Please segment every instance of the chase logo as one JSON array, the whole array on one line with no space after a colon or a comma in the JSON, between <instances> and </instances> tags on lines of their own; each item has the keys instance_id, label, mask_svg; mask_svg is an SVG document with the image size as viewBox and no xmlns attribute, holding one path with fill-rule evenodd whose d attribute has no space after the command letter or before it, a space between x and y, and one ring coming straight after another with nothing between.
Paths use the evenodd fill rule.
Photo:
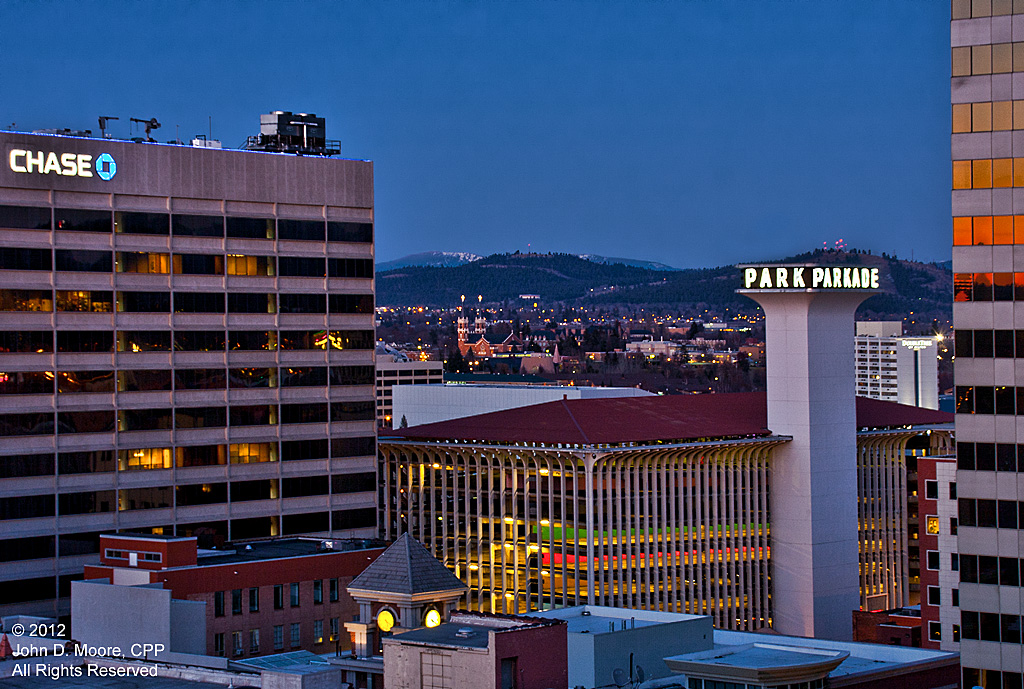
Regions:
<instances>
[{"instance_id":1,"label":"chase logo","mask_svg":"<svg viewBox=\"0 0 1024 689\"><path fill-rule=\"evenodd\" d=\"M97 175L104 181L108 181L114 177L117 171L117 166L115 161L111 155L107 153L103 153L95 160L95 167Z\"/></svg>"}]
</instances>

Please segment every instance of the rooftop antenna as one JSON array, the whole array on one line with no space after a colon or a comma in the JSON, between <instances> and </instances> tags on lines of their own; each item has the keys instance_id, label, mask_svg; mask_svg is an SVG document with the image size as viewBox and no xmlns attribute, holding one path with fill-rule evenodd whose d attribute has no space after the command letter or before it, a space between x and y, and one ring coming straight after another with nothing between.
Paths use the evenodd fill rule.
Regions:
<instances>
[{"instance_id":1,"label":"rooftop antenna","mask_svg":"<svg viewBox=\"0 0 1024 689\"><path fill-rule=\"evenodd\" d=\"M106 126L109 121L115 120L119 120L119 117L107 116L99 116L98 120L101 133L101 138L108 139L106 132Z\"/></svg>"},{"instance_id":2,"label":"rooftop antenna","mask_svg":"<svg viewBox=\"0 0 1024 689\"><path fill-rule=\"evenodd\" d=\"M147 120L136 118L130 118L130 122L141 124L145 126L146 141L151 142L155 141L151 136L152 130L158 129L161 125L155 117Z\"/></svg>"}]
</instances>

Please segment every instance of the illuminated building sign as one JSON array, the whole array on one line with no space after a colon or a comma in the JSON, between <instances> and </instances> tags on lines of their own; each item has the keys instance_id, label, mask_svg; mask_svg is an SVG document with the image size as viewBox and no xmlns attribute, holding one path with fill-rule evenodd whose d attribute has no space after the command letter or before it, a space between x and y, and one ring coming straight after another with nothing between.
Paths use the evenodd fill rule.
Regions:
<instances>
[{"instance_id":1,"label":"illuminated building sign","mask_svg":"<svg viewBox=\"0 0 1024 689\"><path fill-rule=\"evenodd\" d=\"M117 168L116 163L111 155L107 153L103 153L96 159L96 170L99 177L105 181L109 181L116 173Z\"/></svg>"},{"instance_id":2,"label":"illuminated building sign","mask_svg":"<svg viewBox=\"0 0 1024 689\"><path fill-rule=\"evenodd\" d=\"M64 153L18 149L11 149L8 154L8 164L11 171L18 173L34 173L48 175L53 174L61 176L94 177L93 156L88 154ZM116 173L116 164L111 154L103 153L95 160L95 174L105 181L109 181Z\"/></svg>"},{"instance_id":3,"label":"illuminated building sign","mask_svg":"<svg viewBox=\"0 0 1024 689\"><path fill-rule=\"evenodd\" d=\"M836 290L855 289L879 289L879 269L866 267L786 266L748 266L743 268L744 289L762 290L797 289L832 289Z\"/></svg>"},{"instance_id":4,"label":"illuminated building sign","mask_svg":"<svg viewBox=\"0 0 1024 689\"><path fill-rule=\"evenodd\" d=\"M904 339L900 341L901 345L915 351L925 349L935 344L935 340L931 338L925 339Z\"/></svg>"}]
</instances>

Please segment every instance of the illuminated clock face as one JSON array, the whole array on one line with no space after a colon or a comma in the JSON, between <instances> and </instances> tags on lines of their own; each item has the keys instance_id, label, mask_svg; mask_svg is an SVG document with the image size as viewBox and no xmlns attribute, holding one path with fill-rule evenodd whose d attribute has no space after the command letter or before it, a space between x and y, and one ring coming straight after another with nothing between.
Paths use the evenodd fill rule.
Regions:
<instances>
[{"instance_id":1,"label":"illuminated clock face","mask_svg":"<svg viewBox=\"0 0 1024 689\"><path fill-rule=\"evenodd\" d=\"M438 626L441 622L441 617L440 613L436 610L431 609L427 612L425 616L425 626L430 627L434 627Z\"/></svg>"},{"instance_id":2,"label":"illuminated clock face","mask_svg":"<svg viewBox=\"0 0 1024 689\"><path fill-rule=\"evenodd\" d=\"M393 614L387 610L382 610L377 617L377 625L380 630L384 632L389 632L395 626L395 619Z\"/></svg>"}]
</instances>

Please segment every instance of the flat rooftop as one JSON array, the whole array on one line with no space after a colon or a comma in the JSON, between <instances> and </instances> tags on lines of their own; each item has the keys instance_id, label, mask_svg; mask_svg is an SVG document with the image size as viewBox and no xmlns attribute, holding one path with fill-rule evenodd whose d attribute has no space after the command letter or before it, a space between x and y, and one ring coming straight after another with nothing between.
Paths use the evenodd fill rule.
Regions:
<instances>
[{"instance_id":1,"label":"flat rooftop","mask_svg":"<svg viewBox=\"0 0 1024 689\"><path fill-rule=\"evenodd\" d=\"M680 613L670 613L599 606L576 606L576 607L556 609L529 613L528 617L564 620L567 624L567 630L569 634L578 633L601 634L619 632L630 629L684 622L692 620L708 620L707 625L711 628L710 617Z\"/></svg>"},{"instance_id":2,"label":"flat rooftop","mask_svg":"<svg viewBox=\"0 0 1024 689\"><path fill-rule=\"evenodd\" d=\"M394 636L393 639L404 643L408 642L427 645L440 645L467 648L485 648L489 645L489 631L501 631L501 628L483 625L444 623L432 628L424 628L402 633ZM458 635L464 633L459 630L468 630L468 635Z\"/></svg>"},{"instance_id":3,"label":"flat rooftop","mask_svg":"<svg viewBox=\"0 0 1024 689\"><path fill-rule=\"evenodd\" d=\"M959 663L959 655L955 653L920 648L855 642L834 641L821 639L768 635L752 632L727 631L715 629L714 634L715 650L752 644L811 649L846 652L850 655L837 667L829 673L830 678L884 670L902 668L919 664L925 665L940 662L954 661Z\"/></svg>"},{"instance_id":4,"label":"flat rooftop","mask_svg":"<svg viewBox=\"0 0 1024 689\"><path fill-rule=\"evenodd\" d=\"M197 566L210 566L335 553L385 548L384 542L372 539L330 539L297 538L269 541L260 541L234 544L230 549L216 550L199 550ZM330 543L334 546L330 548L324 547L324 543Z\"/></svg>"},{"instance_id":5,"label":"flat rooftop","mask_svg":"<svg viewBox=\"0 0 1024 689\"><path fill-rule=\"evenodd\" d=\"M848 657L848 651L758 642L749 644L735 645L717 645L711 650L666 657L665 661L671 670L691 677L728 678L728 681L776 685L803 682L823 678L830 675L843 660Z\"/></svg>"},{"instance_id":6,"label":"flat rooftop","mask_svg":"<svg viewBox=\"0 0 1024 689\"><path fill-rule=\"evenodd\" d=\"M450 621L431 628L422 628L399 634L391 638L397 641L428 645L440 645L467 648L487 648L490 632L500 633L542 627L548 627L562 624L559 618L541 618L534 614L521 616L503 615L492 615L485 613L454 612Z\"/></svg>"},{"instance_id":7,"label":"flat rooftop","mask_svg":"<svg viewBox=\"0 0 1024 689\"><path fill-rule=\"evenodd\" d=\"M738 651L727 656L728 662L724 663L725 657L722 657L723 664L728 664L740 667L753 668L794 666L805 665L808 661L807 654L799 651L754 645L741 651ZM709 659L707 662L716 662Z\"/></svg>"}]
</instances>

